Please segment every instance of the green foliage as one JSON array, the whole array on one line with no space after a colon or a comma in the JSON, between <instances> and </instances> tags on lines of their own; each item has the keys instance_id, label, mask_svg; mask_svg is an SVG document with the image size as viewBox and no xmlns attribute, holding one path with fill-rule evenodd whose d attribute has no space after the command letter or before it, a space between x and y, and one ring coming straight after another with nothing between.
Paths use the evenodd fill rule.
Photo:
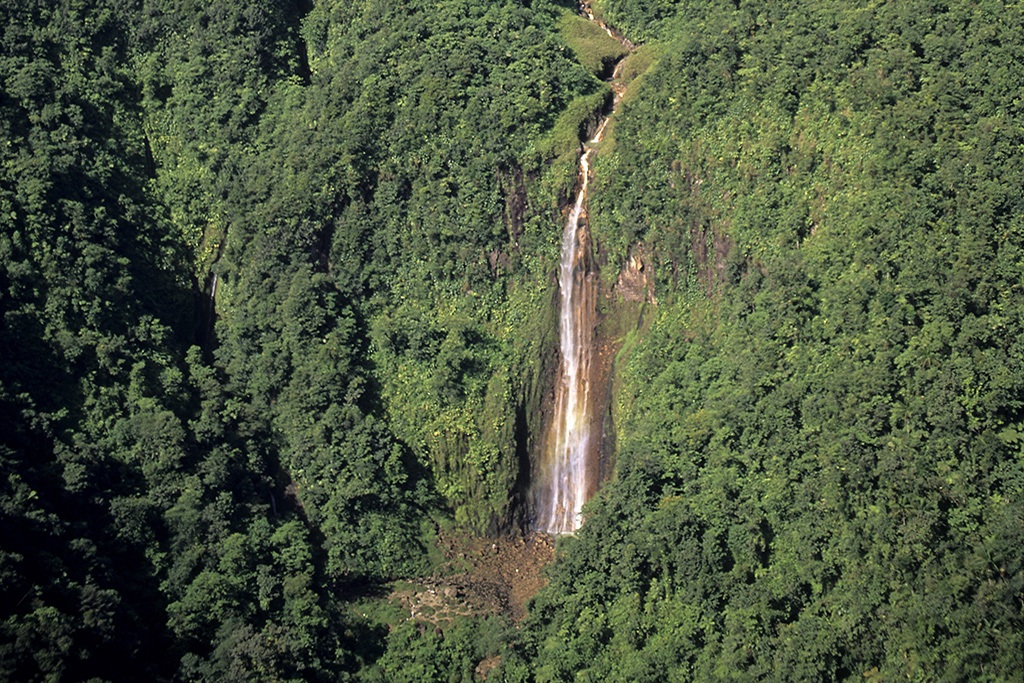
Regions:
<instances>
[{"instance_id":1,"label":"green foliage","mask_svg":"<svg viewBox=\"0 0 1024 683\"><path fill-rule=\"evenodd\" d=\"M610 76L614 64L628 52L621 43L610 36L597 24L576 13L565 10L557 22L560 34L573 51L577 60L595 75L599 77Z\"/></svg>"},{"instance_id":2,"label":"green foliage","mask_svg":"<svg viewBox=\"0 0 1024 683\"><path fill-rule=\"evenodd\" d=\"M575 157L587 118L603 103L598 81L572 60L549 30L555 11L539 5L531 11L514 3L483 5L453 2L443 6L412 4L384 8L368 3L337 8L317 5L305 22L310 42L311 86L305 90L310 135L342 149L342 163L326 159L322 179L312 185L332 193L310 207L313 214L326 202L335 209L309 227L337 243L326 257L327 275L349 281L356 319L368 329L369 351L389 427L422 466L434 472L438 491L461 522L481 531L509 525L511 495L519 473L515 428L527 396L538 392L521 379L545 352L543 335L526 336L526 329L511 325L517 299L525 296L538 303L536 282L546 282L559 241L550 219L575 182ZM279 131L292 138L295 110L283 109ZM297 162L306 163L308 145L287 143ZM527 187L526 174L545 177L539 191ZM558 155L553 172L546 167Z\"/></svg>"},{"instance_id":3,"label":"green foliage","mask_svg":"<svg viewBox=\"0 0 1024 683\"><path fill-rule=\"evenodd\" d=\"M470 683L480 679L476 672L478 664L487 658L504 651L504 641L511 633L511 628L502 620L492 617L478 619L460 618L443 631L406 619L392 629L387 639L388 647L375 664L361 672L359 680L375 683L389 682L448 681L455 683Z\"/></svg>"},{"instance_id":4,"label":"green foliage","mask_svg":"<svg viewBox=\"0 0 1024 683\"><path fill-rule=\"evenodd\" d=\"M554 571L551 587L537 601L520 655L540 680L660 680L1013 679L1021 665L1021 454L1015 432L1021 420L1018 310L1021 259L1020 117L1011 83L1020 60L1020 18L1015 8L922 5L890 7L806 3L766 6L681 5L674 17L644 23L629 2L606 3L605 17L631 17L645 37L661 36L660 58L644 75L617 118L615 154L598 157L591 207L598 238L614 264L638 241L657 263L659 312L630 355L619 400L618 479L589 507L587 523Z\"/></svg>"},{"instance_id":5,"label":"green foliage","mask_svg":"<svg viewBox=\"0 0 1024 683\"><path fill-rule=\"evenodd\" d=\"M540 160L554 158L549 181L562 200L568 203L571 194L575 188L579 172L578 165L578 157L581 145L580 140L589 138L588 134L596 125L611 93L607 89L584 96L578 97L568 104L565 110L556 121L550 132L535 144L535 153Z\"/></svg>"},{"instance_id":6,"label":"green foliage","mask_svg":"<svg viewBox=\"0 0 1024 683\"><path fill-rule=\"evenodd\" d=\"M623 63L618 76L624 84L631 84L646 72L657 60L660 56L661 46L655 45L640 45L633 50L623 59Z\"/></svg>"},{"instance_id":7,"label":"green foliage","mask_svg":"<svg viewBox=\"0 0 1024 683\"><path fill-rule=\"evenodd\" d=\"M557 10L543 3L313 3L309 7L149 0L117 7L107 2L29 3L0 10L7 49L1 58L0 255L3 441L0 678L13 679L337 680L384 654L342 605L355 594L386 580L426 571L429 515L452 513L464 526L494 530L513 524L512 497L530 429L536 427L553 327L548 316L560 201L574 182L561 167L572 164L585 118L603 103L598 84L553 29ZM563 163L552 173L553 131L571 102L590 97L559 143ZM464 668L461 650L450 666Z\"/></svg>"},{"instance_id":8,"label":"green foliage","mask_svg":"<svg viewBox=\"0 0 1024 683\"><path fill-rule=\"evenodd\" d=\"M699 13L707 3L691 3L678 0L619 1L611 0L593 0L592 4L596 16L625 32L627 36L636 41L646 41L659 37L664 29L664 25L681 13L686 13L693 4Z\"/></svg>"},{"instance_id":9,"label":"green foliage","mask_svg":"<svg viewBox=\"0 0 1024 683\"><path fill-rule=\"evenodd\" d=\"M315 2L311 5L72 1L4 6L0 110L0 417L0 678L7 680L472 680L481 659L501 655L499 674L510 680L1015 679L1023 664L1024 433L1021 308L1024 247L1021 8L994 3L785 3L597 2L594 11L643 46L627 57L621 78L630 86L596 166L588 210L607 284L639 242L654 271L658 306L605 305L605 331L629 338L615 371L616 479L598 496L578 537L564 541L549 584L518 631L499 619L468 619L440 633L403 620L391 630L348 609L351 599L374 600L384 582L428 571L432 516L452 516L460 527L491 532L514 525L523 458L535 446L556 342L554 282L563 210L577 182L577 153L612 96L597 77L624 51L596 26L549 2Z\"/></svg>"}]
</instances>

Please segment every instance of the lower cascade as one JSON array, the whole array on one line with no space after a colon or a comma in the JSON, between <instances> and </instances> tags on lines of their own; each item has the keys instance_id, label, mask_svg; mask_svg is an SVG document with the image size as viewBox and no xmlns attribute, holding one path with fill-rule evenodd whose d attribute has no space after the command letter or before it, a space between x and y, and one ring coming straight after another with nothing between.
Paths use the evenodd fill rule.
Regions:
<instances>
[{"instance_id":1,"label":"lower cascade","mask_svg":"<svg viewBox=\"0 0 1024 683\"><path fill-rule=\"evenodd\" d=\"M587 268L588 231L585 213L586 192L589 172L589 158L593 150L589 148L581 157L582 182L563 232L559 275L560 299L560 367L551 430L548 436L534 499L537 530L554 534L573 533L582 523L581 507L596 487L597 440L592 435L593 410L591 373L596 311L596 280Z\"/></svg>"},{"instance_id":2,"label":"lower cascade","mask_svg":"<svg viewBox=\"0 0 1024 683\"><path fill-rule=\"evenodd\" d=\"M590 238L586 212L587 192L593 148L602 138L611 115L603 117L580 159L580 186L563 231L558 282L560 290L560 358L554 410L532 491L533 524L536 530L552 534L572 534L582 525L582 506L596 491L599 481L600 438L594 434L599 433L601 417L596 409L598 394L604 389L596 387L593 358L595 343L597 288L596 274L589 269ZM618 104L620 93L616 92L614 104Z\"/></svg>"}]
</instances>

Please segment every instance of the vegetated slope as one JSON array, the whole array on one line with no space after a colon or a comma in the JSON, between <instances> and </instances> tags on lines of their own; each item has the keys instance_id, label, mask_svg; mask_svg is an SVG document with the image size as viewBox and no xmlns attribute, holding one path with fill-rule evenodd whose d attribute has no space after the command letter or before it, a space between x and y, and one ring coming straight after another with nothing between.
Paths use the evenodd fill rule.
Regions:
<instances>
[{"instance_id":1,"label":"vegetated slope","mask_svg":"<svg viewBox=\"0 0 1024 683\"><path fill-rule=\"evenodd\" d=\"M349 679L472 678L476 662L503 649L510 637L501 619L459 624L441 634L403 623L391 635L350 613L345 600L382 580L422 569L424 511L450 508L462 523L484 529L509 520L518 443L537 426L559 212L573 182L579 133L607 94L550 31L562 14L543 3L315 3L302 15L288 7L152 1L130 3L19 3L3 9L0 206L3 490L0 496L0 679ZM608 2L597 11L652 48L640 54L659 61L634 83L598 164L591 205L595 234L613 269L638 242L656 267L658 307L649 331L623 362L618 479L596 503L501 669L510 680L725 678L1013 678L1021 668L1021 313L1021 19L1017 8L985 5L697 4Z\"/></svg>"},{"instance_id":2,"label":"vegetated slope","mask_svg":"<svg viewBox=\"0 0 1024 683\"><path fill-rule=\"evenodd\" d=\"M522 434L537 416L551 278L557 252L559 203L571 190L578 129L604 96L601 85L553 35L556 11L544 3L317 3L302 12L284 4L144 1L115 6L107 2L23 3L2 9L6 48L0 62L2 302L3 477L0 559L0 678L11 680L346 679L382 653L386 634L348 612L346 600L391 577L412 575L426 568L430 513L452 514L478 530L508 522Z\"/></svg>"},{"instance_id":3,"label":"vegetated slope","mask_svg":"<svg viewBox=\"0 0 1024 683\"><path fill-rule=\"evenodd\" d=\"M1021 8L1000 3L661 3L658 17L643 3L609 0L600 7L606 18L660 45L660 60L647 72L614 124L615 152L598 159L592 204L596 234L614 264L638 241L656 261L658 306L650 329L628 359L623 394L618 397L618 480L601 493L537 602L514 669L535 680L1012 680L1024 664L1024 453L1022 447L1024 216L1024 116L1018 87L1024 79Z\"/></svg>"}]
</instances>

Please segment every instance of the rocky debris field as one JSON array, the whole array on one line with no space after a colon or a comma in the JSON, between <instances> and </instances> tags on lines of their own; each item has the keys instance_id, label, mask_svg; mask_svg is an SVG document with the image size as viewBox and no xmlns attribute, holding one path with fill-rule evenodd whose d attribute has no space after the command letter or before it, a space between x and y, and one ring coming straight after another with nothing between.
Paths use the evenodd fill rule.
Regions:
<instances>
[{"instance_id":1,"label":"rocky debris field","mask_svg":"<svg viewBox=\"0 0 1024 683\"><path fill-rule=\"evenodd\" d=\"M389 598L408 610L409 618L443 628L458 617L491 614L505 614L517 622L526 615L526 603L547 583L542 570L554 557L554 539L546 534L531 533L519 538L484 538L453 535L441 532L438 538L438 544L445 557L444 563L431 577L417 581L415 586L394 590Z\"/></svg>"}]
</instances>

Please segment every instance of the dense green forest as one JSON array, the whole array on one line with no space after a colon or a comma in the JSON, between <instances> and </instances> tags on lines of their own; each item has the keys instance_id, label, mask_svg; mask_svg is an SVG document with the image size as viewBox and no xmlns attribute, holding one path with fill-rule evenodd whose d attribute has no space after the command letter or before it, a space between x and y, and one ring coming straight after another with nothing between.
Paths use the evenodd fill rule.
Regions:
<instances>
[{"instance_id":1,"label":"dense green forest","mask_svg":"<svg viewBox=\"0 0 1024 683\"><path fill-rule=\"evenodd\" d=\"M523 495L549 400L557 346L556 267L564 210L574 191L580 146L610 102L609 67L627 50L556 0L325 0L240 4L221 0L32 0L0 6L0 256L0 415L0 680L394 681L1019 680L1024 662L1024 6L997 2L595 0L592 11L631 41L620 77L628 87L595 160L588 208L604 290L602 335L617 354L612 381L613 471L576 536L559 539L557 557L525 620L479 611L438 627L409 618L387 600L393 584L437 574L439 534L520 536L530 525ZM615 280L640 261L654 289L647 301L622 301Z\"/></svg>"},{"instance_id":2,"label":"dense green forest","mask_svg":"<svg viewBox=\"0 0 1024 683\"><path fill-rule=\"evenodd\" d=\"M1020 6L997 3L649 3L608 1L606 19L643 39L657 56L614 124L615 150L599 156L591 206L611 264L637 242L653 257L659 304L641 338L629 347L618 397L618 478L604 490L536 605L519 653L535 680L1017 680L1024 664L1024 455L1022 444L1024 257L1024 102L1024 19Z\"/></svg>"}]
</instances>

